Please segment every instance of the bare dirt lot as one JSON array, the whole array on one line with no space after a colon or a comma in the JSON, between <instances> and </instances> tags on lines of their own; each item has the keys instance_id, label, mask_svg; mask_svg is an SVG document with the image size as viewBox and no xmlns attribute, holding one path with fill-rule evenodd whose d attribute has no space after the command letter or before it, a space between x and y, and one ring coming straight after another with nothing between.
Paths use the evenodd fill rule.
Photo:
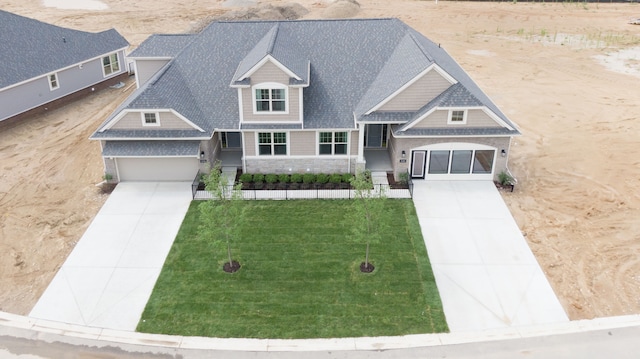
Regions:
<instances>
[{"instance_id":1,"label":"bare dirt lot","mask_svg":"<svg viewBox=\"0 0 640 359\"><path fill-rule=\"evenodd\" d=\"M409 0L360 0L360 11L348 4L303 0L297 2L311 11L304 18L337 17L398 17L447 49L524 133L512 143L509 166L518 180L515 192L503 195L571 320L640 312L640 26L628 25L628 19L640 17L640 4L499 3L433 2ZM121 89L109 89L50 113L32 118L0 134L0 310L27 315L106 198L95 185L102 178L99 144L86 140L93 130L131 91L131 85ZM2 9L66 27L97 32L114 27L136 47L151 33L183 32L197 27L203 19L237 10L214 0L176 2L105 0L106 10L67 10L45 7L38 1L0 0ZM263 1L277 5L285 2Z\"/></svg>"}]
</instances>

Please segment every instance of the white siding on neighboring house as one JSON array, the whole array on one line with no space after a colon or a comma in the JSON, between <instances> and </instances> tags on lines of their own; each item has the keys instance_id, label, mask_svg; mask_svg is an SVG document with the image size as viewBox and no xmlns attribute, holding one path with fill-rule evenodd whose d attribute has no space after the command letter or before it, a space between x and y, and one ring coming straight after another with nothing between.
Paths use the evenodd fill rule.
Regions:
<instances>
[{"instance_id":1,"label":"white siding on neighboring house","mask_svg":"<svg viewBox=\"0 0 640 359\"><path fill-rule=\"evenodd\" d=\"M435 70L431 70L421 78L383 105L378 111L415 111L421 108L452 85Z\"/></svg>"},{"instance_id":2,"label":"white siding on neighboring house","mask_svg":"<svg viewBox=\"0 0 640 359\"><path fill-rule=\"evenodd\" d=\"M126 71L125 67L121 66L119 71L113 73L106 77L103 76L102 61L102 56L86 62L77 64L61 70L49 73L25 82L17 86L0 89L0 121L61 98L101 82L112 77L117 76ZM55 73L57 76L57 83L59 87L53 90L50 88L48 76ZM118 51L118 57L123 65L124 55L123 51Z\"/></svg>"}]
</instances>

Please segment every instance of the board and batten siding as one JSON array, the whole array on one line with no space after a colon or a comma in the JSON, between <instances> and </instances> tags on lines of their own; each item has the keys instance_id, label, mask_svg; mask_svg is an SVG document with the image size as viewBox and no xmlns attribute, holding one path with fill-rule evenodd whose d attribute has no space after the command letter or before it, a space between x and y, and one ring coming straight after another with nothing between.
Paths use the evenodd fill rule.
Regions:
<instances>
[{"instance_id":1,"label":"board and batten siding","mask_svg":"<svg viewBox=\"0 0 640 359\"><path fill-rule=\"evenodd\" d=\"M118 51L118 57L121 70L105 77L103 74L101 58L97 58L87 62L70 67L64 70L51 72L41 77L35 78L20 85L2 90L0 88L0 120L8 118L66 96L106 80L112 77L117 76L126 71L123 51ZM57 73L59 89L50 90L48 75Z\"/></svg>"},{"instance_id":2,"label":"board and batten siding","mask_svg":"<svg viewBox=\"0 0 640 359\"><path fill-rule=\"evenodd\" d=\"M192 129L194 128L171 112L158 112L160 126L143 126L142 121L142 112L127 112L124 116L111 127L111 129L167 129L165 130L174 129ZM150 113L153 111L149 111L146 113Z\"/></svg>"},{"instance_id":3,"label":"board and batten siding","mask_svg":"<svg viewBox=\"0 0 640 359\"><path fill-rule=\"evenodd\" d=\"M431 70L419 79L378 109L378 111L415 111L421 108L452 85L435 70Z\"/></svg>"},{"instance_id":4,"label":"board and batten siding","mask_svg":"<svg viewBox=\"0 0 640 359\"><path fill-rule=\"evenodd\" d=\"M290 131L289 134L289 141L290 147L289 154L293 156L311 156L316 155L317 137L317 131Z\"/></svg>"},{"instance_id":5,"label":"board and batten siding","mask_svg":"<svg viewBox=\"0 0 640 359\"><path fill-rule=\"evenodd\" d=\"M152 77L164 66L170 61L168 60L163 60L159 59L157 60L135 60L135 66L137 82L138 86L142 86Z\"/></svg>"},{"instance_id":6,"label":"board and batten siding","mask_svg":"<svg viewBox=\"0 0 640 359\"><path fill-rule=\"evenodd\" d=\"M269 113L259 114L254 114L254 107L252 90L254 91L253 87L248 88L242 88L243 121L287 122L300 122L300 107L299 88L287 87L287 98L288 114ZM268 60L264 65L250 76L251 82L251 87L259 84L269 82L282 84L288 86L290 77L274 64Z\"/></svg>"},{"instance_id":7,"label":"board and batten siding","mask_svg":"<svg viewBox=\"0 0 640 359\"><path fill-rule=\"evenodd\" d=\"M477 109L468 110L466 124L447 124L449 114L449 110L437 110L418 123L413 126L413 128L440 128L453 126L458 127L502 127L497 122L486 114L483 110Z\"/></svg>"}]
</instances>

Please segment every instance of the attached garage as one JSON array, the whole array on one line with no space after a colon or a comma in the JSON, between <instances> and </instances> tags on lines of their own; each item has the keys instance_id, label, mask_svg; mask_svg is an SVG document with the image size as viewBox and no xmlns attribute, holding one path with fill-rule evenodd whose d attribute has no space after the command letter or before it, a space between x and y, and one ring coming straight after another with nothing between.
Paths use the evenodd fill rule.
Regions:
<instances>
[{"instance_id":1,"label":"attached garage","mask_svg":"<svg viewBox=\"0 0 640 359\"><path fill-rule=\"evenodd\" d=\"M442 143L438 144L414 149L411 152L411 177L417 179L421 178L431 180L492 180L494 175L494 171L497 152L496 148L480 144L466 143Z\"/></svg>"},{"instance_id":2,"label":"attached garage","mask_svg":"<svg viewBox=\"0 0 640 359\"><path fill-rule=\"evenodd\" d=\"M115 166L115 170L118 181L193 181L199 171L199 161L200 145L199 141L106 141L103 150L103 157L113 159Z\"/></svg>"},{"instance_id":3,"label":"attached garage","mask_svg":"<svg viewBox=\"0 0 640 359\"><path fill-rule=\"evenodd\" d=\"M199 170L199 162L197 158L116 158L116 165L120 181L193 181Z\"/></svg>"}]
</instances>

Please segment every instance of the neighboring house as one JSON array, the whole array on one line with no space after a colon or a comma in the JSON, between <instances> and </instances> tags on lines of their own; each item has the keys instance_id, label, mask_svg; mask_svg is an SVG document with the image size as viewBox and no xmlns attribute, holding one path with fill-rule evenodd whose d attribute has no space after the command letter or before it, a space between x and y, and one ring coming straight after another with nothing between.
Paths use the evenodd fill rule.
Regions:
<instances>
[{"instance_id":1,"label":"neighboring house","mask_svg":"<svg viewBox=\"0 0 640 359\"><path fill-rule=\"evenodd\" d=\"M439 46L397 19L354 19L342 20L214 22L197 35L153 35L129 56L135 63L138 88L90 137L101 142L105 171L117 181L152 180L192 180L200 172L206 172L213 161L220 160L223 166L237 167L248 173L289 173L300 172L331 173L354 172L364 168L376 171L393 171L396 178L408 171L413 178L442 179L494 179L506 166L512 136L519 135L518 129L479 88L456 62Z\"/></svg>"},{"instance_id":2,"label":"neighboring house","mask_svg":"<svg viewBox=\"0 0 640 359\"><path fill-rule=\"evenodd\" d=\"M128 74L125 68L125 50L130 44L114 29L98 33L92 33L63 28L0 10L0 108L0 125L16 121L24 117L58 107L78 97L121 81Z\"/></svg>"}]
</instances>

